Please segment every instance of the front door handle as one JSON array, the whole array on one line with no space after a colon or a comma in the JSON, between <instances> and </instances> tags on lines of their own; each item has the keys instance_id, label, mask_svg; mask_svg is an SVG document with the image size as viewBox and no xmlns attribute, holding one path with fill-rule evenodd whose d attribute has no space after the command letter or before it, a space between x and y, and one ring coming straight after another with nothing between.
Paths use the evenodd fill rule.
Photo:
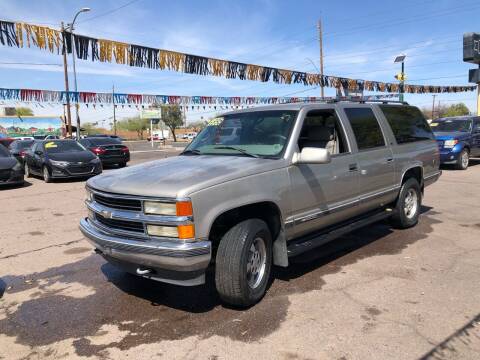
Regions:
<instances>
[{"instance_id":1,"label":"front door handle","mask_svg":"<svg viewBox=\"0 0 480 360\"><path fill-rule=\"evenodd\" d=\"M349 164L349 171L352 172L358 171L358 166L355 162L354 164Z\"/></svg>"},{"instance_id":2,"label":"front door handle","mask_svg":"<svg viewBox=\"0 0 480 360\"><path fill-rule=\"evenodd\" d=\"M393 162L393 157L390 157L386 159L386 162L389 163Z\"/></svg>"}]
</instances>

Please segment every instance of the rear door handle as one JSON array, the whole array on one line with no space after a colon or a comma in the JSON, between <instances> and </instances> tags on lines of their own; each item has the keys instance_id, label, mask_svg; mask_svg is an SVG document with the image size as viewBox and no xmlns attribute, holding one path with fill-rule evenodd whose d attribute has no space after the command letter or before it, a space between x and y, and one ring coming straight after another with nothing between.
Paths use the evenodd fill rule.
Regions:
<instances>
[{"instance_id":1,"label":"rear door handle","mask_svg":"<svg viewBox=\"0 0 480 360\"><path fill-rule=\"evenodd\" d=\"M393 161L393 157L389 157L391 158L387 158L386 161L388 163L394 162Z\"/></svg>"},{"instance_id":2,"label":"rear door handle","mask_svg":"<svg viewBox=\"0 0 480 360\"><path fill-rule=\"evenodd\" d=\"M349 171L351 172L358 171L358 168L357 164L353 163L355 164L349 164Z\"/></svg>"}]
</instances>

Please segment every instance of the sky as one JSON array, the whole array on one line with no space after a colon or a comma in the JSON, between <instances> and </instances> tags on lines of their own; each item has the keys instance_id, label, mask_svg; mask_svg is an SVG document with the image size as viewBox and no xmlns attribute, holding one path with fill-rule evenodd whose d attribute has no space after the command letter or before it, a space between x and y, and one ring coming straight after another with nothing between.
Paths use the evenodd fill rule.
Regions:
<instances>
[{"instance_id":1,"label":"sky","mask_svg":"<svg viewBox=\"0 0 480 360\"><path fill-rule=\"evenodd\" d=\"M61 21L70 22L76 11L83 7L91 7L91 12L81 14L77 20L76 33L98 38L103 38L210 57L302 71L319 72L319 46L316 23L321 17L324 36L324 74L362 79L395 82L394 76L401 69L393 61L397 54L406 54L405 67L407 83L437 85L468 85L468 70L476 65L462 62L462 37L465 32L480 32L478 21L480 2L473 0L334 1L270 0L238 1L160 0L67 0L61 1L29 0L0 0L0 20L19 21L59 28ZM157 70L136 68L124 65L77 60L78 91L109 92L115 86L116 92L176 95L223 96L319 96L321 90L313 86L276 84L208 76L202 76ZM62 56L33 48L12 48L0 45L0 88L64 90ZM79 112L83 122L98 122L100 126L111 122L112 106L89 108L82 105ZM449 104L464 102L472 112L476 110L476 92L454 94L438 94L435 99L436 103ZM63 115L62 106L53 104L29 104L36 115ZM405 100L420 107L432 107L432 94L405 94ZM187 122L215 116L216 110L187 111ZM137 109L118 107L117 118L137 115ZM333 97L335 90L327 87L324 95Z\"/></svg>"}]
</instances>

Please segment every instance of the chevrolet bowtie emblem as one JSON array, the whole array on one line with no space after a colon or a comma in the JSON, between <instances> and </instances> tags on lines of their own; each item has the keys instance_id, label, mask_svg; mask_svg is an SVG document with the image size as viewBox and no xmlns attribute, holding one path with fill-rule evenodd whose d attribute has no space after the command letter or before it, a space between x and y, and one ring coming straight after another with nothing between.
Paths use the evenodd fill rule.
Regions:
<instances>
[{"instance_id":1,"label":"chevrolet bowtie emblem","mask_svg":"<svg viewBox=\"0 0 480 360\"><path fill-rule=\"evenodd\" d=\"M103 210L102 209L101 214L104 218L107 218L111 219L112 217L112 213L109 211Z\"/></svg>"}]
</instances>

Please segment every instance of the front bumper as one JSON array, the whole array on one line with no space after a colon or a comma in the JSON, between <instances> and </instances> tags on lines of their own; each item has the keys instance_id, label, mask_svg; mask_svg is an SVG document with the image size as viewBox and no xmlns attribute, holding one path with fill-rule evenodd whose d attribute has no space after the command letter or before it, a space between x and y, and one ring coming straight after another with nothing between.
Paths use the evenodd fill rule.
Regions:
<instances>
[{"instance_id":1,"label":"front bumper","mask_svg":"<svg viewBox=\"0 0 480 360\"><path fill-rule=\"evenodd\" d=\"M211 241L184 242L180 241L150 241L116 236L100 230L90 219L86 218L80 221L80 229L87 239L104 258L127 271L139 275L156 280L181 285L189 286L203 284L205 280L205 272L211 260Z\"/></svg>"},{"instance_id":2,"label":"front bumper","mask_svg":"<svg viewBox=\"0 0 480 360\"><path fill-rule=\"evenodd\" d=\"M72 172L69 167L51 166L51 174L52 178L60 179L63 178L77 178L90 177L102 173L102 167L101 163L93 165L91 170L83 172Z\"/></svg>"},{"instance_id":3,"label":"front bumper","mask_svg":"<svg viewBox=\"0 0 480 360\"><path fill-rule=\"evenodd\" d=\"M443 164L454 164L458 162L458 158L460 154L460 152L448 151L442 151L444 152L440 152L440 163Z\"/></svg>"}]
</instances>

